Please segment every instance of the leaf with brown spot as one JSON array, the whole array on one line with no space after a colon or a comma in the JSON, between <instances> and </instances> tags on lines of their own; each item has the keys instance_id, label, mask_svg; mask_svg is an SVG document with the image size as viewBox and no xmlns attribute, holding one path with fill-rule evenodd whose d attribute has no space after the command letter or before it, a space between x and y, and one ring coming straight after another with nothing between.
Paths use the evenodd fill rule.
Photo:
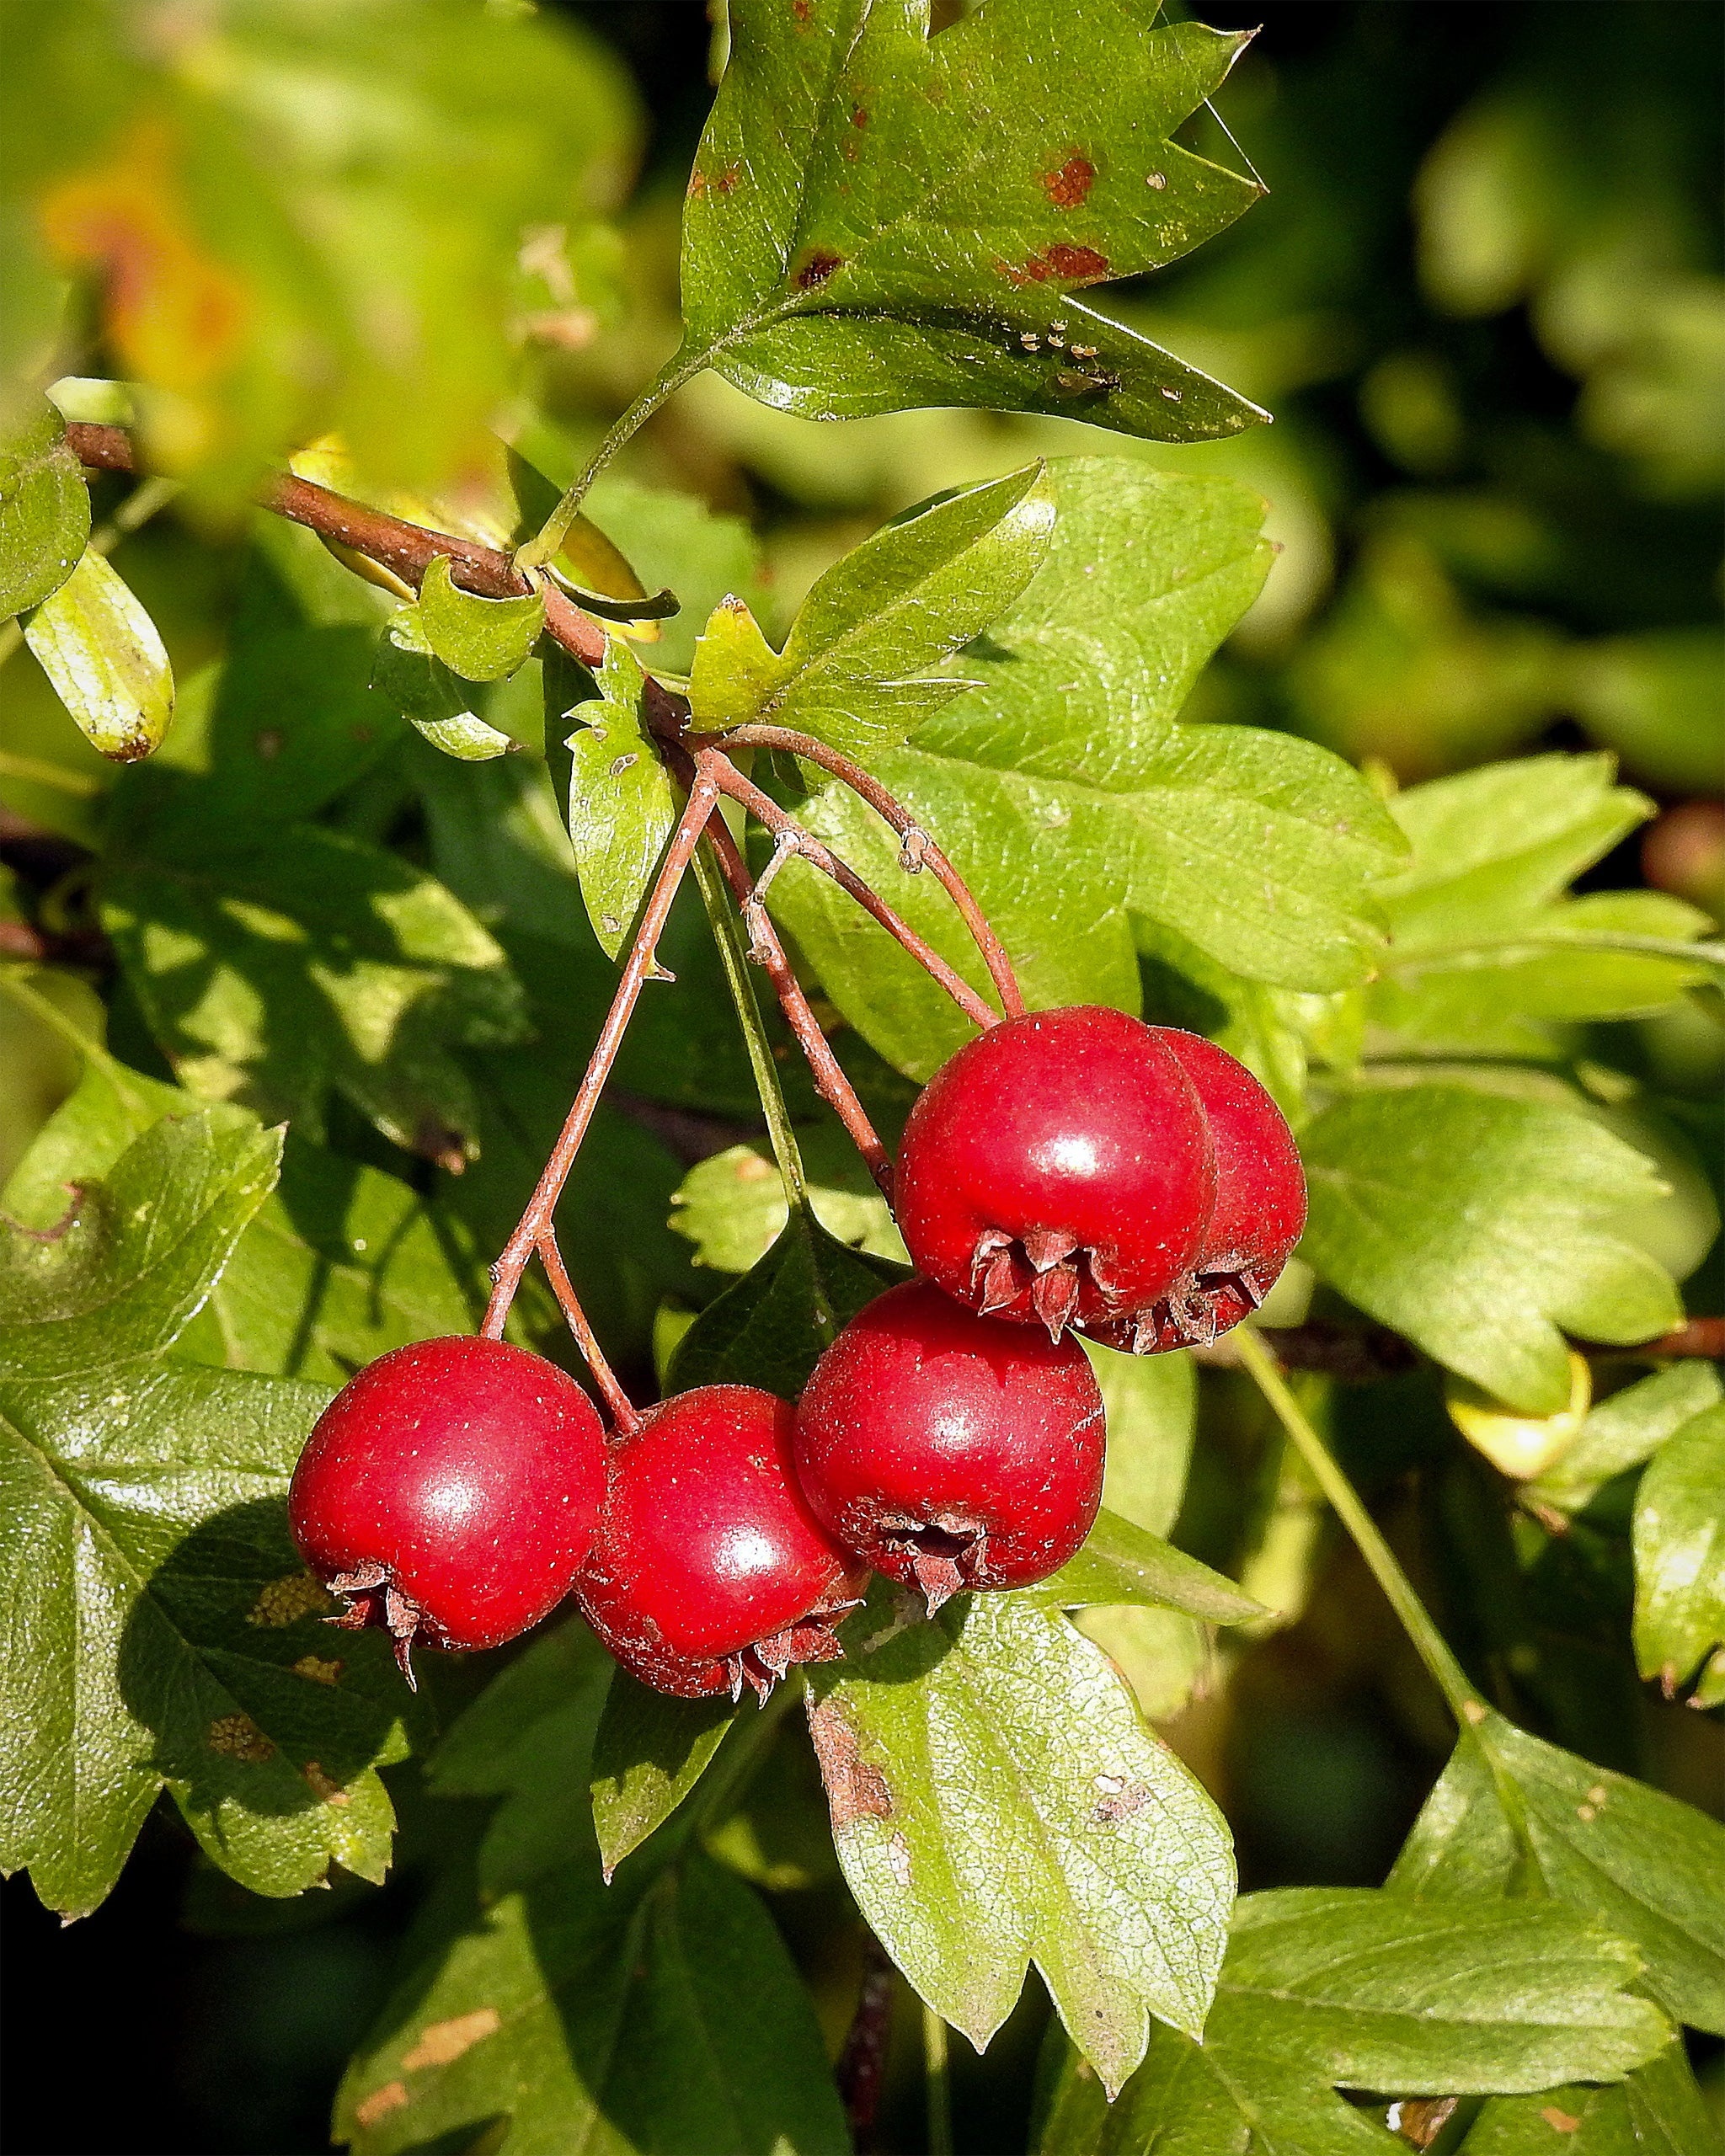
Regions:
<instances>
[{"instance_id":1,"label":"leaf with brown spot","mask_svg":"<svg viewBox=\"0 0 1725 2156\"><path fill-rule=\"evenodd\" d=\"M924 404L1071 414L1127 433L1180 441L1234 434L1266 416L1253 405L1071 296L1080 288L1162 267L1226 227L1257 198L1258 187L1174 144L1171 134L1220 83L1247 39L1190 23L1159 26L1153 0L1087 0L1082 8L995 0L930 38L927 5L859 0L733 0L731 56L694 164L685 221L682 282L690 349L763 402L816 417L848 417ZM1068 334L1092 353L1083 370L1065 366L1060 347Z\"/></svg>"},{"instance_id":2,"label":"leaf with brown spot","mask_svg":"<svg viewBox=\"0 0 1725 2156\"><path fill-rule=\"evenodd\" d=\"M1118 2089L1143 2055L1154 2015L1197 2032L1202 2030L1224 1943L1234 1876L1227 1831L1210 1800L1183 1765L1146 1728L1112 1664L1061 1617L1012 1593L955 1596L931 1622L897 1625L890 1593L883 1587L844 1629L847 1660L810 1668L811 1728L828 1785L840 1865L868 1924L923 1999L981 2048L1017 2002L1030 1962L1040 1970L1061 2020L1111 2090ZM1106 1816L1097 1804L1098 1786L1116 1794Z\"/></svg>"},{"instance_id":3,"label":"leaf with brown spot","mask_svg":"<svg viewBox=\"0 0 1725 2156\"><path fill-rule=\"evenodd\" d=\"M199 1113L156 1124L87 1189L75 1224L54 1243L8 1228L0 1234L0 1562L12 1597L0 1662L0 1869L29 1867L41 1901L67 1914L87 1913L112 1886L145 1816L165 1785L211 1859L254 1892L288 1896L320 1881L333 1865L376 1880L387 1865L393 1817L376 1766L404 1752L403 1694L383 1643L355 1640L343 1685L308 1684L294 1665L328 1639L286 1526L286 1477L328 1390L168 1358L273 1183L278 1142L247 1123ZM328 1802L312 1768L346 1801Z\"/></svg>"}]
</instances>

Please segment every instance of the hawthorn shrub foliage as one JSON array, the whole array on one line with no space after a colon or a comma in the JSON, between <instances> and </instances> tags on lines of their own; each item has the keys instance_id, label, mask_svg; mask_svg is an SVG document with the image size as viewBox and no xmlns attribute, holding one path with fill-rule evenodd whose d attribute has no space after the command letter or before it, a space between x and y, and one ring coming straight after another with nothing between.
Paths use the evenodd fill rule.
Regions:
<instances>
[{"instance_id":1,"label":"hawthorn shrub foliage","mask_svg":"<svg viewBox=\"0 0 1725 2156\"><path fill-rule=\"evenodd\" d=\"M211 1863L258 1897L387 1872L397 1791L468 1800L391 2002L352 2061L334 2130L356 2148L840 2151L868 2108L854 2046L835 2082L813 2006L762 1895L818 1876L800 1710L855 1906L931 2013L985 2046L1035 1967L1055 2009L1033 2135L1045 2156L1406 2148L1419 2099L1475 2152L1699 2150L1711 2143L1680 2029L1725 2033L1725 1835L1690 1806L1521 1728L1506 1708L1562 1733L1582 1661L1508 1608L1567 1591L1586 1604L1587 1662L1725 1704L1725 1407L1708 1364L1635 1353L1684 1315L1632 1222L1660 1185L1576 1049L1577 1027L1717 992L1725 949L1674 899L1569 886L1649 812L1599 755L1543 755L1392 792L1294 735L1182 719L1192 685L1267 573L1262 503L1233 483L1156 470L1105 438L916 510L857 546L772 633L746 532L601 467L655 406L702 369L814 418L967 403L1178 444L1237 431L1266 415L1092 306L1093 288L1173 260L1247 209L1258 187L1178 141L1242 43L1135 0L991 0L932 36L923 0L732 0L728 57L683 209L684 343L564 496L574 460L512 395L571 306L614 303L617 203L638 123L615 67L566 29L459 0L152 9L8 10L10 392L0 464L0 588L40 671L114 775L66 788L59 829L86 850L69 883L9 894L5 991L76 1046L83 1075L11 1178L0 1223L0 1466L5 1489L0 1858L68 1918L99 1905L164 1791ZM495 1323L574 1368L560 1300L633 1385L751 1385L791 1401L845 1322L905 1277L877 1144L1001 996L1001 970L952 903L953 864L1035 1009L1102 1004L1205 1033L1258 1075L1298 1134L1311 1210L1284 1303L1225 1342L1370 1564L1455 1718L1455 1753L1382 1887L1236 1894L1227 1826L1151 1726L1275 1613L1172 1545L1201 1385L1241 1412L1237 1376L1094 1346L1110 1438L1105 1502L1087 1544L1051 1579L923 1605L879 1579L821 1659L760 1704L665 1696L624 1673L574 1617L483 1665L423 1655L414 1696L377 1630L342 1630L286 1533L286 1478L334 1389L387 1351ZM1454 1456L1513 1467L1470 1480L1503 1635L1456 1661L1329 1450L1338 1389L1298 1367L1324 1339L1455 1410ZM172 494L195 525L233 534L227 640L176 683L162 637L108 554ZM639 990L553 1214L517 1227L620 980ZM692 1115L772 1134L683 1166L665 1140ZM676 888L693 789L732 795ZM902 918L892 935L825 872L835 856ZM558 1235L566 1280L522 1269Z\"/></svg>"}]
</instances>

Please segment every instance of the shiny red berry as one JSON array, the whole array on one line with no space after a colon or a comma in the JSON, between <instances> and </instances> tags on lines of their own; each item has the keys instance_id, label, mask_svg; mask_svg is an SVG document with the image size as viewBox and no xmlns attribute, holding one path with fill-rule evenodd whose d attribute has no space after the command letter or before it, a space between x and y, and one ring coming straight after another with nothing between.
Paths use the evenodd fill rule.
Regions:
<instances>
[{"instance_id":1,"label":"shiny red berry","mask_svg":"<svg viewBox=\"0 0 1725 2156\"><path fill-rule=\"evenodd\" d=\"M686 1698L726 1692L736 1699L746 1680L762 1698L791 1664L838 1657L835 1619L861 1599L866 1575L852 1554L838 1547L814 1517L797 1482L792 1454L793 1411L784 1401L755 1388L721 1384L678 1395L644 1415L638 1428L614 1446L599 1534L578 1589L587 1619L619 1662L651 1686Z\"/></svg>"},{"instance_id":2,"label":"shiny red berry","mask_svg":"<svg viewBox=\"0 0 1725 2156\"><path fill-rule=\"evenodd\" d=\"M1304 1230L1306 1206L1306 1181L1292 1132L1268 1092L1237 1059L1199 1035L1158 1027L1158 1037L1180 1063L1199 1092L1210 1123L1216 1158L1217 1192L1209 1229L1192 1272L1153 1310L1096 1331L1113 1345L1142 1353L1210 1342L1262 1305Z\"/></svg>"},{"instance_id":3,"label":"shiny red berry","mask_svg":"<svg viewBox=\"0 0 1725 2156\"><path fill-rule=\"evenodd\" d=\"M838 1538L887 1577L917 1584L931 1613L960 1588L1007 1588L1032 1583L1060 1568L1084 1543L1099 1505L1104 1462L1104 1405L1083 1348L1070 1335L1055 1342L1026 1327L977 1317L931 1284L914 1280L889 1290L847 1325L817 1364L797 1412L797 1460L804 1489L818 1515Z\"/></svg>"},{"instance_id":4,"label":"shiny red berry","mask_svg":"<svg viewBox=\"0 0 1725 2156\"><path fill-rule=\"evenodd\" d=\"M348 1606L334 1624L387 1626L410 1684L410 1649L417 1638L442 1647L496 1646L540 1621L565 1597L591 1546L605 1486L606 1441L597 1411L574 1380L539 1356L487 1337L451 1337L400 1348L356 1374L323 1413L301 1454L289 1491L289 1524L308 1566Z\"/></svg>"},{"instance_id":5,"label":"shiny red berry","mask_svg":"<svg viewBox=\"0 0 1725 2156\"><path fill-rule=\"evenodd\" d=\"M1207 1233L1215 1190L1214 1150L1201 1102L1186 1072L1151 1027L1108 1007L1079 1006L1002 1022L959 1050L935 1075L911 1108L895 1176L895 1209L916 1269L980 1314L1047 1326L1049 1334L1149 1310L1190 1273Z\"/></svg>"}]
</instances>

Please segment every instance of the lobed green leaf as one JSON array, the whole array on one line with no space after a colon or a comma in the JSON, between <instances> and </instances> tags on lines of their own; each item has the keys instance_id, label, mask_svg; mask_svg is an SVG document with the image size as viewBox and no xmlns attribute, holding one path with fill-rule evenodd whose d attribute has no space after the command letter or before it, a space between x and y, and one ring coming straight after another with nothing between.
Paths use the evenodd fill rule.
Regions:
<instances>
[{"instance_id":1,"label":"lobed green leaf","mask_svg":"<svg viewBox=\"0 0 1725 2156\"><path fill-rule=\"evenodd\" d=\"M1108 0L1055 21L1025 0L1006 0L931 37L924 0L808 0L799 10L744 0L733 10L731 56L696 158L684 218L682 297L691 347L762 402L813 416L847 417L924 403L1065 414L1135 434L1183 440L1233 433L1263 416L1251 405L1071 296L1080 287L1162 266L1231 221L1256 196L1256 187L1175 146L1172 131L1220 84L1246 40L1190 23L1155 29L1156 10L1137 0Z\"/></svg>"},{"instance_id":2,"label":"lobed green leaf","mask_svg":"<svg viewBox=\"0 0 1725 2156\"><path fill-rule=\"evenodd\" d=\"M1587 1118L1541 1103L1485 1094L1460 1086L1419 1084L1357 1094L1327 1109L1301 1133L1311 1208L1302 1251L1322 1276L1358 1305L1512 1406L1548 1415L1567 1404L1570 1385L1564 1329L1589 1340L1642 1342L1675 1325L1681 1312L1664 1268L1599 1224L1661 1192L1646 1159Z\"/></svg>"},{"instance_id":3,"label":"lobed green leaf","mask_svg":"<svg viewBox=\"0 0 1725 2156\"><path fill-rule=\"evenodd\" d=\"M565 744L570 754L569 830L587 915L601 947L615 961L629 940L676 822L680 808L671 779L648 727L644 708L645 676L638 660L619 639L611 638L598 675L599 700L578 702L563 717L578 722Z\"/></svg>"},{"instance_id":4,"label":"lobed green leaf","mask_svg":"<svg viewBox=\"0 0 1725 2156\"><path fill-rule=\"evenodd\" d=\"M810 1725L826 1783L841 1867L871 1927L922 1997L981 2049L1012 2009L1030 1961L1041 1971L1063 2023L1111 2092L1119 2089L1142 2057L1154 2015L1195 2035L1203 2029L1223 1948L1234 1876L1226 1828L1202 1787L1145 1726L1107 1658L1058 1615L1012 1594L956 1597L932 1622L908 1622L879 1595L845 1626L846 1661L810 1668Z\"/></svg>"}]
</instances>

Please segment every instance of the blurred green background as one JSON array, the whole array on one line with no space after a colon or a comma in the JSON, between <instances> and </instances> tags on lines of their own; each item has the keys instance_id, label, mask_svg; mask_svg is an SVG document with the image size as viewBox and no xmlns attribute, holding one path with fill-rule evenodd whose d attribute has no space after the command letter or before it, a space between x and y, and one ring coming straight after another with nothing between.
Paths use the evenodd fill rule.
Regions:
<instances>
[{"instance_id":1,"label":"blurred green background","mask_svg":"<svg viewBox=\"0 0 1725 2156\"><path fill-rule=\"evenodd\" d=\"M1239 476L1265 494L1280 553L1263 595L1199 688L1196 715L1294 728L1407 782L1539 747L1606 747L1660 814L1587 877L1584 889L1647 883L1725 910L1725 649L1719 625L1725 447L1725 279L1721 279L1721 13L1705 0L1571 0L1498 7L1371 0L1348 5L1275 4L1220 105L1271 194L1225 237L1153 282L1105 296L1133 323L1274 411L1275 424L1223 444L1172 451L1108 438L1108 452ZM323 2147L330 2088L376 2003L440 1825L403 1786L403 1862L397 1884L238 1918L158 1817L112 1902L64 1934L19 1881L8 1889L7 2146L16 2150L293 2150ZM1186 1713L1177 1740L1229 1806L1247 1884L1380 1881L1441 1753L1445 1736L1389 1618L1349 1556L1322 1569L1302 1620L1250 1652L1228 1688ZM622 477L692 492L761 533L771 571L765 612L779 626L815 574L885 517L932 493L1097 439L1077 423L935 410L821 427L767 410L711 375L685 389L627 452ZM534 321L525 389L574 462L676 344L677 210L707 101L713 35L702 7L648 3L561 8L619 59L639 95L641 169L611 239L595 235ZM15 852L77 831L91 801L30 782L28 760L45 756L98 788L104 776L23 654L6 664L0 837ZM226 558L188 520L161 517L114 554L158 622L182 675L221 643ZM1690 1006L1615 1033L1610 1055L1692 1107L1696 1136L1716 1150L1725 1033ZM64 1051L0 1005L0 1182L73 1078ZM1037 2016L1029 2006L982 2068L958 2061L959 2147L1002 2151L1019 2135ZM1717 1721L1631 1696L1621 1705L1665 1787L1715 1806L1724 1764ZM1224 1383L1212 1392L1182 1537L1205 1554L1205 1492L1263 1449L1253 1410ZM1421 1431L1431 1398L1371 1391L1375 1430L1336 1428L1382 1489L1404 1465L1455 1447ZM781 1903L795 1944L836 1998L834 1891L819 1886ZM1509 1561L1475 1542L1466 1472L1423 1496L1463 1569ZM1283 1516L1263 1550L1303 1565L1312 1518L1273 1486ZM1690 1283L1692 1307L1720 1307L1718 1252ZM1249 24L1258 11L1202 8L1218 27ZM900 2095L887 2145L914 2145ZM1237 163L1219 126L1199 147Z\"/></svg>"}]
</instances>

